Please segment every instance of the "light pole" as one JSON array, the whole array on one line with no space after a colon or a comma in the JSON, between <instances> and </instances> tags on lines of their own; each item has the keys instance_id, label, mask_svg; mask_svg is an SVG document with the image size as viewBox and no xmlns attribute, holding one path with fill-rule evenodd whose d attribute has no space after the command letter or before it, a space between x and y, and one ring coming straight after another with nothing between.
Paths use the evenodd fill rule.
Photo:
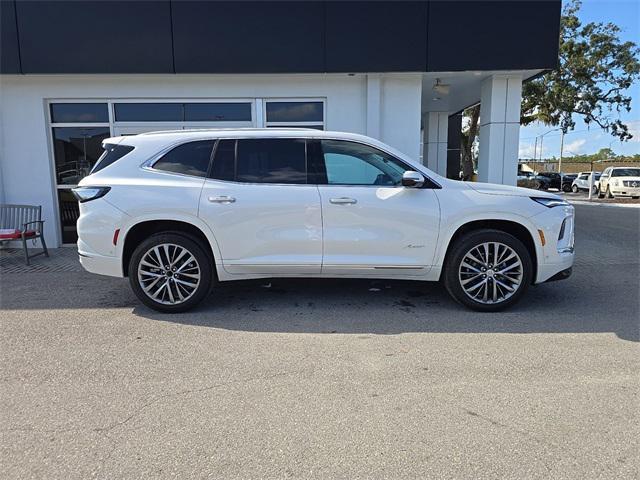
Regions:
<instances>
[{"instance_id":1,"label":"light pole","mask_svg":"<svg viewBox=\"0 0 640 480\"><path fill-rule=\"evenodd\" d=\"M540 159L542 162L542 155L543 147L542 149L543 143L543 138L548 134L555 131L561 130L561 128L559 127L550 130L541 135L540 136Z\"/></svg>"}]
</instances>

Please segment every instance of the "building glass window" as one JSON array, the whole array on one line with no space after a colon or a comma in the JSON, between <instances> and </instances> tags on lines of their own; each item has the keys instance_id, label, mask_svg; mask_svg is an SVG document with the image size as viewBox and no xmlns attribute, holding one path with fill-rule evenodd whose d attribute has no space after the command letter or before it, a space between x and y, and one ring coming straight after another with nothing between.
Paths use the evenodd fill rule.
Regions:
<instances>
[{"instance_id":1,"label":"building glass window","mask_svg":"<svg viewBox=\"0 0 640 480\"><path fill-rule=\"evenodd\" d=\"M108 106L106 103L59 103L50 105L51 123L101 123L109 121Z\"/></svg>"},{"instance_id":2,"label":"building glass window","mask_svg":"<svg viewBox=\"0 0 640 480\"><path fill-rule=\"evenodd\" d=\"M248 102L244 103L184 103L184 121L213 121L217 122L236 121L250 122L252 119L252 104Z\"/></svg>"},{"instance_id":3,"label":"building glass window","mask_svg":"<svg viewBox=\"0 0 640 480\"><path fill-rule=\"evenodd\" d=\"M57 186L63 185L76 186L80 180L89 174L94 165L103 153L102 141L110 136L109 127L53 127L54 155Z\"/></svg>"},{"instance_id":4,"label":"building glass window","mask_svg":"<svg viewBox=\"0 0 640 480\"><path fill-rule=\"evenodd\" d=\"M252 122L252 104L248 102L212 102L190 103L114 103L115 122Z\"/></svg>"},{"instance_id":5,"label":"building glass window","mask_svg":"<svg viewBox=\"0 0 640 480\"><path fill-rule=\"evenodd\" d=\"M183 108L183 104L179 103L114 103L115 121L132 122L144 121L161 122L183 121L184 117Z\"/></svg>"},{"instance_id":6,"label":"building glass window","mask_svg":"<svg viewBox=\"0 0 640 480\"><path fill-rule=\"evenodd\" d=\"M265 103L265 126L269 127L288 128L310 128L324 130L324 101L279 101L267 100Z\"/></svg>"}]
</instances>

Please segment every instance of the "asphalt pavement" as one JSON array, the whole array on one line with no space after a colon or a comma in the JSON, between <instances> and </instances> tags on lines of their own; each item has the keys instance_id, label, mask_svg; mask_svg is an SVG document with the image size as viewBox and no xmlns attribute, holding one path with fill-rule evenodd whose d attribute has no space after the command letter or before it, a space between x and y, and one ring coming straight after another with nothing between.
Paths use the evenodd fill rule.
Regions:
<instances>
[{"instance_id":1,"label":"asphalt pavement","mask_svg":"<svg viewBox=\"0 0 640 480\"><path fill-rule=\"evenodd\" d=\"M496 314L473 313L452 302L440 285L405 282L338 280L274 280L226 284L192 313L171 316L156 313L136 303L126 280L95 276L73 268L15 273L4 265L0 275L0 479L257 478L545 478L638 478L640 443L640 307L640 209L577 205L576 265L571 279L532 287L524 300L512 310Z\"/></svg>"}]
</instances>

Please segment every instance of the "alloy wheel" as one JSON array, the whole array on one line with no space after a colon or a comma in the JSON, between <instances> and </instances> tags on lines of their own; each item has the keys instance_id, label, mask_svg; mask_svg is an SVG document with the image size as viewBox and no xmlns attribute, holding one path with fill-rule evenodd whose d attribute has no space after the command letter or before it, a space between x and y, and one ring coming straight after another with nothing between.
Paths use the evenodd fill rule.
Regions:
<instances>
[{"instance_id":1,"label":"alloy wheel","mask_svg":"<svg viewBox=\"0 0 640 480\"><path fill-rule=\"evenodd\" d=\"M180 304L192 297L198 288L201 278L200 266L194 255L184 247L176 244L164 243L152 247L143 255L138 265L138 282L144 293L155 302L167 305L175 305Z\"/></svg>"},{"instance_id":2,"label":"alloy wheel","mask_svg":"<svg viewBox=\"0 0 640 480\"><path fill-rule=\"evenodd\" d=\"M503 302L516 293L523 279L523 265L520 257L513 248L499 242L485 242L471 248L465 255L460 263L458 275L460 284L466 295L475 301L484 304L494 304Z\"/></svg>"}]
</instances>

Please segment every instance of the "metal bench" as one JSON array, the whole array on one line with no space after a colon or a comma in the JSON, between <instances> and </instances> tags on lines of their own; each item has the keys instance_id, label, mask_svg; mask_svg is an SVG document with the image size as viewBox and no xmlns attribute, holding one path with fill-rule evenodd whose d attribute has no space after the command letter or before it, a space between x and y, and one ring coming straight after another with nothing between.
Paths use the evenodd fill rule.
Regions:
<instances>
[{"instance_id":1,"label":"metal bench","mask_svg":"<svg viewBox=\"0 0 640 480\"><path fill-rule=\"evenodd\" d=\"M20 205L0 204L0 243L22 240L26 264L30 265L30 259L43 254L49 258L48 252L43 234L43 225L44 221L41 218L41 206ZM39 238L42 245L43 251L35 254L29 255L27 244L27 240L35 240Z\"/></svg>"}]
</instances>

